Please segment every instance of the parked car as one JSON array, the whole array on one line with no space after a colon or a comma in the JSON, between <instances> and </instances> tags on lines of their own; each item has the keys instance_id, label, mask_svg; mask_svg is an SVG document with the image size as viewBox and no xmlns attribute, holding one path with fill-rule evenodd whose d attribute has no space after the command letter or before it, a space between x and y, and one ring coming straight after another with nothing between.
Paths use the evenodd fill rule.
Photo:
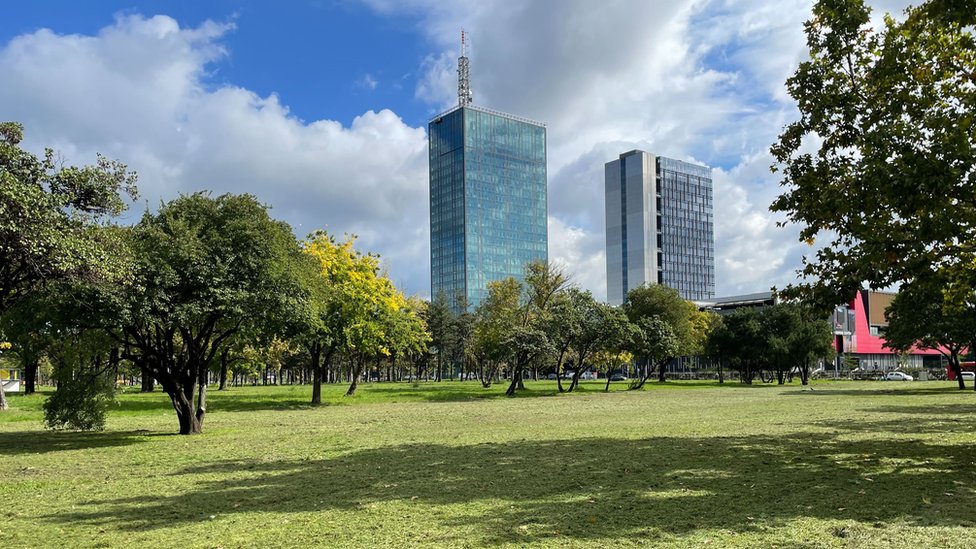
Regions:
<instances>
[{"instance_id":1,"label":"parked car","mask_svg":"<svg viewBox=\"0 0 976 549\"><path fill-rule=\"evenodd\" d=\"M967 382L976 382L976 372L970 371L962 371L961 374L962 379Z\"/></svg>"},{"instance_id":2,"label":"parked car","mask_svg":"<svg viewBox=\"0 0 976 549\"><path fill-rule=\"evenodd\" d=\"M613 374L610 378L610 381L626 381L629 379L624 375L619 373L615 373L617 374Z\"/></svg>"},{"instance_id":3,"label":"parked car","mask_svg":"<svg viewBox=\"0 0 976 549\"><path fill-rule=\"evenodd\" d=\"M583 372L580 376L581 381L582 380L593 380L597 379L597 374L594 372Z\"/></svg>"},{"instance_id":4,"label":"parked car","mask_svg":"<svg viewBox=\"0 0 976 549\"><path fill-rule=\"evenodd\" d=\"M558 375L555 373L550 373L547 375L547 379L552 380L553 380L557 379Z\"/></svg>"},{"instance_id":5,"label":"parked car","mask_svg":"<svg viewBox=\"0 0 976 549\"><path fill-rule=\"evenodd\" d=\"M897 371L893 371L886 374L883 379L891 381L914 381L913 377L905 373Z\"/></svg>"}]
</instances>

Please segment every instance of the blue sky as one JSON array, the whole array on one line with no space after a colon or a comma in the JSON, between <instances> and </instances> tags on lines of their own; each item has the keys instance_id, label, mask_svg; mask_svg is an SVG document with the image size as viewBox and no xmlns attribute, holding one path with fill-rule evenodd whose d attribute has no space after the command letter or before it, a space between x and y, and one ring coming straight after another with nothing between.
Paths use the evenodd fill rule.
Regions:
<instances>
[{"instance_id":1,"label":"blue sky","mask_svg":"<svg viewBox=\"0 0 976 549\"><path fill-rule=\"evenodd\" d=\"M135 220L143 208L197 189L254 193L301 236L315 229L358 234L360 247L380 253L393 281L410 294L429 295L429 254L426 119L455 102L459 29L469 32L474 103L547 123L550 259L563 265L579 285L605 297L603 164L633 148L712 165L715 197L716 291L720 296L758 291L792 282L807 245L798 242L796 228L780 228L767 207L779 191L768 148L797 112L782 83L806 55L802 24L810 14L811 0L558 0L322 0L297 2L226 0L165 2L52 0L9 3L0 22L0 119L24 122L27 148L38 152L51 145L70 163L91 163L98 152L125 162L138 172L143 199L128 216ZM897 0L876 0L879 10L901 10Z\"/></svg>"},{"instance_id":2,"label":"blue sky","mask_svg":"<svg viewBox=\"0 0 976 549\"><path fill-rule=\"evenodd\" d=\"M19 3L5 7L4 19L0 26L0 43L45 27L61 34L93 35L113 22L117 14L169 15L187 27L195 27L208 20L233 23L235 27L220 40L230 54L212 65L209 81L214 85L230 84L244 87L262 95L275 93L282 97L294 115L305 120L328 118L349 124L354 117L370 109L392 108L411 124L418 125L426 121L431 108L413 96L417 71L430 46L417 31L416 17L386 17L354 2L330 0L284 2L228 0L188 1L94 1L58 0ZM370 79L376 83L373 89L368 84Z\"/></svg>"}]
</instances>

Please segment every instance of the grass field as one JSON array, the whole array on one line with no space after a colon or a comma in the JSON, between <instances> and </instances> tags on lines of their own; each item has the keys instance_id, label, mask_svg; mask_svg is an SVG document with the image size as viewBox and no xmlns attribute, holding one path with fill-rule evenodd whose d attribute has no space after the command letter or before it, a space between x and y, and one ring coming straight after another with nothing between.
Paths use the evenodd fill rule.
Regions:
<instances>
[{"instance_id":1,"label":"grass field","mask_svg":"<svg viewBox=\"0 0 976 549\"><path fill-rule=\"evenodd\" d=\"M601 383L588 383L580 394L554 395L554 382L530 383L530 397L503 399L501 386L486 392L475 383L368 384L355 399L342 398L343 387L326 387L323 407L308 408L309 387L253 387L213 393L203 436L176 437L176 417L164 395L123 394L103 433L50 433L41 428L40 396L11 396L12 411L0 413L0 547L324 547L493 546L604 547L648 545L690 547L973 547L976 522L976 394L956 391L950 383L821 382L812 388L674 383L644 391L603 393Z\"/></svg>"}]
</instances>

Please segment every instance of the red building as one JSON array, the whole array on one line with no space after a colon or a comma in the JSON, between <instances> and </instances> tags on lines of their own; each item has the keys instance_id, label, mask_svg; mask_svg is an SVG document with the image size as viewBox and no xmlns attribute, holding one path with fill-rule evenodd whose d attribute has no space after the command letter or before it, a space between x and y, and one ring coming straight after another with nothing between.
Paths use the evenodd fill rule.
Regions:
<instances>
[{"instance_id":1,"label":"red building","mask_svg":"<svg viewBox=\"0 0 976 549\"><path fill-rule=\"evenodd\" d=\"M914 349L908 356L901 356L884 346L883 333L888 324L884 311L890 304L896 293L860 290L852 301L846 306L836 307L833 317L836 350L847 357L856 359L860 368L869 371L889 371L901 368L920 368L939 364L941 355L938 351Z\"/></svg>"}]
</instances>

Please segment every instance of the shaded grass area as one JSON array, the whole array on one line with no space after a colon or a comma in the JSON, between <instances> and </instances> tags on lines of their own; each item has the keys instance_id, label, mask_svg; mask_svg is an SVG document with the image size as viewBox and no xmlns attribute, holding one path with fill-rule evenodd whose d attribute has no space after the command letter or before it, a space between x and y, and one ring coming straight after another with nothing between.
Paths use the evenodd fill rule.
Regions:
<instances>
[{"instance_id":1,"label":"shaded grass area","mask_svg":"<svg viewBox=\"0 0 976 549\"><path fill-rule=\"evenodd\" d=\"M760 386L723 392L673 384L644 392L585 393L554 397L544 386L529 385L540 398L476 398L465 384L445 384L411 394L409 384L377 394L383 385L366 386L361 400L346 400L344 406L305 407L296 388L246 388L222 394L203 436L159 436L174 428L168 409L156 407L157 395L126 395L105 433L48 433L27 420L0 424L0 451L4 482L0 484L0 546L289 546L696 546L785 547L910 546L971 547L968 533L976 523L976 439L973 435L976 399L947 385L915 386L864 382L780 387Z\"/></svg>"}]
</instances>

